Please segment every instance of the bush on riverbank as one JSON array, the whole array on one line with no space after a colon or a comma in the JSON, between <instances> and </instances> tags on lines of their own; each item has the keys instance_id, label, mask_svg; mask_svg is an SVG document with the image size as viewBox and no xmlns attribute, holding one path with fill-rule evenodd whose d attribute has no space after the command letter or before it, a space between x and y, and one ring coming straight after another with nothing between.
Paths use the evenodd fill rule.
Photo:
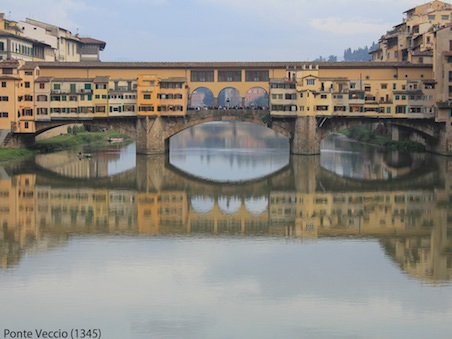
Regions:
<instances>
[{"instance_id":1,"label":"bush on riverbank","mask_svg":"<svg viewBox=\"0 0 452 339\"><path fill-rule=\"evenodd\" d=\"M394 141L390 138L385 136L379 135L369 129L365 127L353 127L348 129L342 130L340 133L346 136L351 139L361 142L376 145L382 146L393 150L397 150L411 152L425 152L425 146L422 144L414 141L408 140Z\"/></svg>"},{"instance_id":2,"label":"bush on riverbank","mask_svg":"<svg viewBox=\"0 0 452 339\"><path fill-rule=\"evenodd\" d=\"M4 148L0 149L0 162L16 160L19 160L33 155L35 152L32 151L27 149L17 149Z\"/></svg>"},{"instance_id":3,"label":"bush on riverbank","mask_svg":"<svg viewBox=\"0 0 452 339\"><path fill-rule=\"evenodd\" d=\"M40 152L45 153L57 151L71 148L87 144L108 144L108 138L124 138L125 141L130 141L131 139L127 136L117 132L113 131L108 131L106 132L98 132L94 133L90 132L80 132L76 134L66 135L62 135L36 142L32 149L36 150Z\"/></svg>"}]
</instances>

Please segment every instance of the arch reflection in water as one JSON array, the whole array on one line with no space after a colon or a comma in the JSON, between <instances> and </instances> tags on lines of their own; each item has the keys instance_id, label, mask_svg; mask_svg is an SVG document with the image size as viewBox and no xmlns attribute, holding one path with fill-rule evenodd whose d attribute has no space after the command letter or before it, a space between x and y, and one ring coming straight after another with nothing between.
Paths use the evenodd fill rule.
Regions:
<instances>
[{"instance_id":1,"label":"arch reflection in water","mask_svg":"<svg viewBox=\"0 0 452 339\"><path fill-rule=\"evenodd\" d=\"M294 157L287 168L262 180L236 185L203 182L173 170L164 157L138 157L136 169L129 171L126 178L119 175L94 181L79 180L69 183L62 178L45 172L17 174L11 169L0 171L0 221L4 227L0 230L0 261L5 268L19 264L23 253L34 249L65 245L73 234L122 234L151 235L196 233L212 235L225 234L260 235L314 239L325 237L364 237L378 240L385 253L406 272L414 277L430 281L448 281L452 279L452 223L452 206L449 199L452 179L452 160L435 157L435 170L411 177L376 183L341 178L321 168L319 157Z\"/></svg>"},{"instance_id":2,"label":"arch reflection in water","mask_svg":"<svg viewBox=\"0 0 452 339\"><path fill-rule=\"evenodd\" d=\"M321 162L322 167L331 171L340 176L356 179L373 180L387 180L402 177L408 175L412 172L428 165L425 153L405 153L397 151L391 151L369 145L362 144L347 138L341 135L333 135L322 141Z\"/></svg>"},{"instance_id":3,"label":"arch reflection in water","mask_svg":"<svg viewBox=\"0 0 452 339\"><path fill-rule=\"evenodd\" d=\"M287 138L269 129L248 123L226 122L216 122L203 124L183 131L170 139L170 163L180 170L199 178L219 182L239 182L259 179L280 170L289 164L289 147Z\"/></svg>"},{"instance_id":4,"label":"arch reflection in water","mask_svg":"<svg viewBox=\"0 0 452 339\"><path fill-rule=\"evenodd\" d=\"M109 177L129 170L135 167L136 161L136 144L134 143L124 147L113 146L102 148L101 152L91 149L85 147L82 151L78 149L45 154L40 154L36 155L35 160L36 164L42 168L62 176L73 178L84 178L88 179L93 178ZM89 156L80 156L80 152L83 154L89 154Z\"/></svg>"}]
</instances>

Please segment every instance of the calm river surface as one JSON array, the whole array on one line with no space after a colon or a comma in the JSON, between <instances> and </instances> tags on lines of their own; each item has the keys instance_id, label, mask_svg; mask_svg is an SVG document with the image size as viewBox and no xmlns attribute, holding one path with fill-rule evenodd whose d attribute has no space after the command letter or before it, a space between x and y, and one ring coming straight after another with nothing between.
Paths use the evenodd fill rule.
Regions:
<instances>
[{"instance_id":1,"label":"calm river surface","mask_svg":"<svg viewBox=\"0 0 452 339\"><path fill-rule=\"evenodd\" d=\"M5 331L44 330L100 329L103 338L449 338L452 332L452 159L428 154L403 154L361 145L338 135L323 141L321 156L289 156L287 139L253 125L209 123L182 132L172 139L170 156L135 156L135 145L94 150L92 159L78 159L76 150L38 155L33 159L0 167L0 338Z\"/></svg>"}]
</instances>

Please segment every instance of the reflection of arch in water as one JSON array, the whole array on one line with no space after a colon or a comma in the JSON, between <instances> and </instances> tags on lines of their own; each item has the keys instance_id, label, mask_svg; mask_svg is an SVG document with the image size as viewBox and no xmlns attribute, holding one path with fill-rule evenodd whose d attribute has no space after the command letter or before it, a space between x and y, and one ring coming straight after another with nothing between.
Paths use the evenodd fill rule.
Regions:
<instances>
[{"instance_id":1,"label":"reflection of arch in water","mask_svg":"<svg viewBox=\"0 0 452 339\"><path fill-rule=\"evenodd\" d=\"M236 197L223 197L225 196L218 198L218 206L221 211L226 214L233 214L237 213L240 209L242 205L242 200Z\"/></svg>"},{"instance_id":2,"label":"reflection of arch in water","mask_svg":"<svg viewBox=\"0 0 452 339\"><path fill-rule=\"evenodd\" d=\"M264 88L260 87L253 87L247 91L245 98L245 106L248 107L254 107L261 108L265 109L269 107L269 97L267 92Z\"/></svg>"},{"instance_id":3,"label":"reflection of arch in water","mask_svg":"<svg viewBox=\"0 0 452 339\"><path fill-rule=\"evenodd\" d=\"M242 105L242 99L239 91L236 89L232 87L228 87L221 90L218 96L218 106L229 108L230 107L241 107Z\"/></svg>"},{"instance_id":4,"label":"reflection of arch in water","mask_svg":"<svg viewBox=\"0 0 452 339\"><path fill-rule=\"evenodd\" d=\"M261 197L254 198L246 198L245 201L245 206L248 212L256 216L261 214L267 211L268 205L268 199L265 195Z\"/></svg>"},{"instance_id":5,"label":"reflection of arch in water","mask_svg":"<svg viewBox=\"0 0 452 339\"><path fill-rule=\"evenodd\" d=\"M202 107L213 107L214 105L214 96L211 90L205 87L199 87L192 92L190 102L190 107L195 107L193 108Z\"/></svg>"},{"instance_id":6,"label":"reflection of arch in water","mask_svg":"<svg viewBox=\"0 0 452 339\"><path fill-rule=\"evenodd\" d=\"M213 210L215 202L212 198L204 196L195 196L190 199L190 201L191 205L194 211L195 211L200 214L208 214Z\"/></svg>"}]
</instances>

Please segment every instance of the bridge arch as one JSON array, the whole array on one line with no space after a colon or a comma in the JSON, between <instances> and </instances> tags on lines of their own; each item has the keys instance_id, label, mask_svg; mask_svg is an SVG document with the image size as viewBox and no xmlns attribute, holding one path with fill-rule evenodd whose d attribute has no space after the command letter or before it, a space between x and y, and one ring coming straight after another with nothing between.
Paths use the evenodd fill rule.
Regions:
<instances>
[{"instance_id":1,"label":"bridge arch","mask_svg":"<svg viewBox=\"0 0 452 339\"><path fill-rule=\"evenodd\" d=\"M242 98L240 94L239 90L233 87L226 87L221 90L218 95L218 107L226 108L230 109L231 108L235 108L242 107L243 105Z\"/></svg>"},{"instance_id":2,"label":"bridge arch","mask_svg":"<svg viewBox=\"0 0 452 339\"><path fill-rule=\"evenodd\" d=\"M205 87L198 87L191 93L190 100L190 107L193 108L197 108L214 107L215 105L214 95L213 93L209 88Z\"/></svg>"},{"instance_id":3,"label":"bridge arch","mask_svg":"<svg viewBox=\"0 0 452 339\"><path fill-rule=\"evenodd\" d=\"M267 109L269 106L269 97L268 92L262 87L258 86L250 88L246 93L245 98L245 106L248 107L254 107L260 109Z\"/></svg>"},{"instance_id":4,"label":"bridge arch","mask_svg":"<svg viewBox=\"0 0 452 339\"><path fill-rule=\"evenodd\" d=\"M333 133L344 129L349 128L372 124L378 124L377 128L385 129L388 137L392 137L393 140L412 139L425 145L428 150L434 150L439 140L440 130L437 124L429 120L409 119L378 119L369 117L367 118L360 117L355 118L347 117L330 117L326 118L317 118L317 138L318 145L325 138Z\"/></svg>"}]
</instances>

